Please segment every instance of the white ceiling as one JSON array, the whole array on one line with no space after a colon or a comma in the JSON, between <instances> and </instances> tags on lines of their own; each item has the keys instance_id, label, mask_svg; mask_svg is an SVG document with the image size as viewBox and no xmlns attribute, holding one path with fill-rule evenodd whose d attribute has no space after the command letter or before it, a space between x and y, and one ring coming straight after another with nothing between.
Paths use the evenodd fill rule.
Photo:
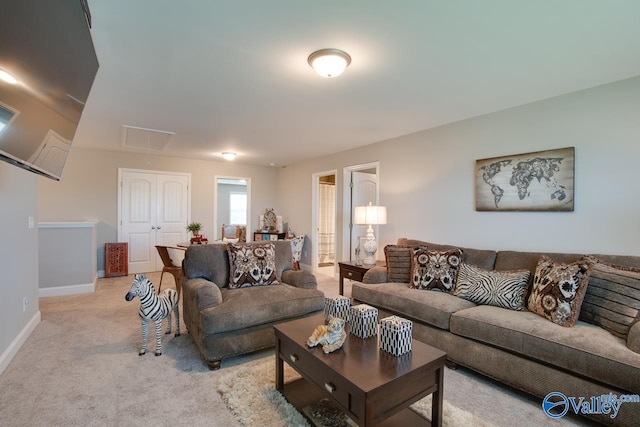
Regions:
<instances>
[{"instance_id":1,"label":"white ceiling","mask_svg":"<svg viewBox=\"0 0 640 427\"><path fill-rule=\"evenodd\" d=\"M176 133L160 154L219 160L221 151L237 151L237 162L261 165L285 165L527 103L640 75L640 0L447 0L398 1L208 0L88 0L94 21L92 32L100 66L74 141L77 146L140 151L122 146L122 125ZM309 53L322 48L339 48L349 53L353 61L342 76L332 79L321 78L306 64Z\"/></svg>"}]
</instances>

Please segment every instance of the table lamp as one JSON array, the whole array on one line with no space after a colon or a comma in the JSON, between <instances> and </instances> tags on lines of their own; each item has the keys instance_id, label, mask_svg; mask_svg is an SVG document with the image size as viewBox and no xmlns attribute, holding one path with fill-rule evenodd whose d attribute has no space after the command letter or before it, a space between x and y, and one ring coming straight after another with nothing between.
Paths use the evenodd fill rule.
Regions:
<instances>
[{"instance_id":1,"label":"table lamp","mask_svg":"<svg viewBox=\"0 0 640 427\"><path fill-rule=\"evenodd\" d=\"M373 225L381 225L387 223L387 216L386 207L382 206L375 206L370 203L366 206L356 206L354 213L354 224L361 225L368 225L367 233L363 249L366 255L364 262L366 264L375 264L376 261L375 256L377 249L377 243L374 236Z\"/></svg>"}]
</instances>

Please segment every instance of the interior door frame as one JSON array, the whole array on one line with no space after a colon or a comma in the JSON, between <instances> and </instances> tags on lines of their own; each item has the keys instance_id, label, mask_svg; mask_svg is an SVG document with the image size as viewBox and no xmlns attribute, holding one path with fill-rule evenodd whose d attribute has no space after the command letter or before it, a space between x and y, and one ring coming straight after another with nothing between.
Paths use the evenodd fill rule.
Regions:
<instances>
[{"instance_id":1,"label":"interior door frame","mask_svg":"<svg viewBox=\"0 0 640 427\"><path fill-rule=\"evenodd\" d=\"M241 180L246 181L247 203L246 216L246 238L247 242L252 240L253 233L250 220L251 216L251 177L244 177L221 175L214 175L214 196L213 223L215 231L213 235L216 236L221 229L222 224L218 224L218 179ZM219 239L223 239L221 235Z\"/></svg>"},{"instance_id":2,"label":"interior door frame","mask_svg":"<svg viewBox=\"0 0 640 427\"><path fill-rule=\"evenodd\" d=\"M316 272L318 267L317 257L319 250L318 221L319 192L320 178L323 176L334 175L336 179L336 191L338 186L338 169L321 172L313 173L312 178L312 236L310 236L311 244L311 266L312 272ZM337 215L337 207L338 193L337 190L334 195L336 207L334 213L336 221L336 238L334 238L334 252L336 255L336 261L334 264L334 277L336 274L336 269L338 260L337 249Z\"/></svg>"},{"instance_id":3,"label":"interior door frame","mask_svg":"<svg viewBox=\"0 0 640 427\"><path fill-rule=\"evenodd\" d=\"M353 217L353 214L351 210L352 204L351 181L351 174L354 172L371 169L375 169L375 173L377 178L376 195L376 203L379 204L380 170L380 162L377 161L367 163L349 166L343 168L343 218L342 222L343 226L342 241L342 250L341 259L348 260L350 259L351 251L351 233ZM376 229L376 231L376 237L378 234Z\"/></svg>"}]
</instances>

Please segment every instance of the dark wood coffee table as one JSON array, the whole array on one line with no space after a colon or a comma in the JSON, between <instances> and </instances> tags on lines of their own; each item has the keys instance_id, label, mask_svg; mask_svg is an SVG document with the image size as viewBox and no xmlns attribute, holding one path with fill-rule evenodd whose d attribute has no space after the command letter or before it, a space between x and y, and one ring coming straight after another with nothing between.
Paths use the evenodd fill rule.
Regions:
<instances>
[{"instance_id":1,"label":"dark wood coffee table","mask_svg":"<svg viewBox=\"0 0 640 427\"><path fill-rule=\"evenodd\" d=\"M360 426L404 426L425 425L442 426L443 376L446 353L416 340L412 340L412 351L398 357L394 356L379 349L378 337L362 339L349 333L344 347L332 353L324 354L320 347L308 348L305 342L316 326L324 322L324 314L282 323L274 327L276 338L276 387L302 414L302 408L327 397L348 416ZM409 406L429 394L433 394L432 422L410 409ZM284 361L304 377L284 385L283 378Z\"/></svg>"}]
</instances>

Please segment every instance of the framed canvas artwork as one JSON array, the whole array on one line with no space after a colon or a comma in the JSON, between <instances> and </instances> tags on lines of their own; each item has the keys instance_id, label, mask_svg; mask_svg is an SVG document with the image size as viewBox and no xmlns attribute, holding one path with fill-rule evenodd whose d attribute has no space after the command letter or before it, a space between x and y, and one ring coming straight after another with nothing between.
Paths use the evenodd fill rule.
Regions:
<instances>
[{"instance_id":1,"label":"framed canvas artwork","mask_svg":"<svg viewBox=\"0 0 640 427\"><path fill-rule=\"evenodd\" d=\"M477 211L574 211L574 147L558 149L477 160L475 167L475 202Z\"/></svg>"}]
</instances>

